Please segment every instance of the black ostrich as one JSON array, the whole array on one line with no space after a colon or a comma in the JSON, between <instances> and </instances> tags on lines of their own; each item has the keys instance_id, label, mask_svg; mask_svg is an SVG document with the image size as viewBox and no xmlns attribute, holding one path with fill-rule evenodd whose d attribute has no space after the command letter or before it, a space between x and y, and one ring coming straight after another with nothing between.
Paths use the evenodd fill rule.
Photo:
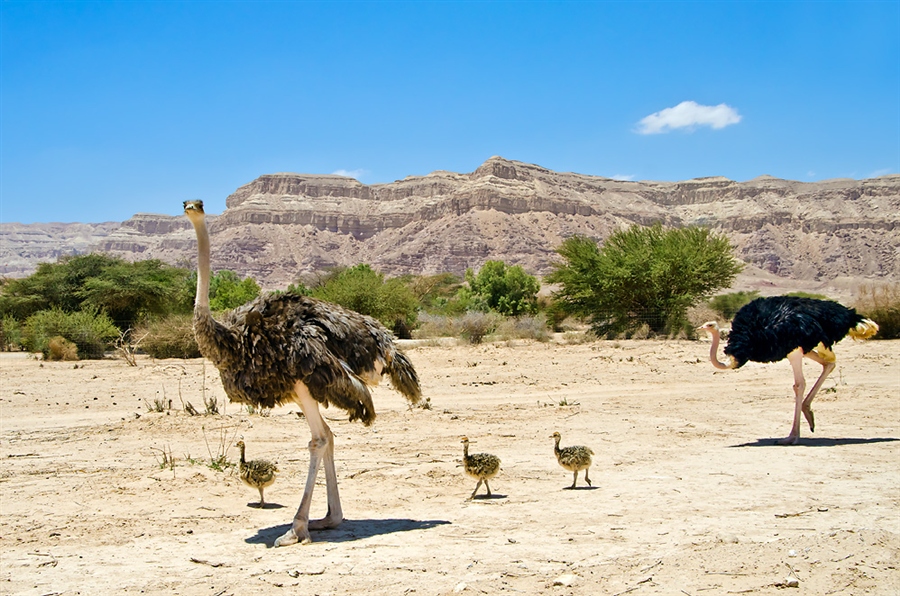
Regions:
<instances>
[{"instance_id":1,"label":"black ostrich","mask_svg":"<svg viewBox=\"0 0 900 596\"><path fill-rule=\"evenodd\" d=\"M724 352L731 360L726 364L716 359L720 337L717 323L710 321L697 329L709 332L712 337L710 360L715 367L721 369L736 369L751 361L767 363L788 359L794 372L795 411L790 435L777 443L787 445L798 443L800 431L800 417L801 411L808 422L810 430L814 431L815 423L811 403L826 378L835 367L835 355L831 347L849 334L853 339L866 339L878 332L878 325L855 311L834 301L784 296L757 299L742 307L734 317ZM804 400L805 380L802 369L804 356L822 365L822 372Z\"/></svg>"},{"instance_id":2,"label":"black ostrich","mask_svg":"<svg viewBox=\"0 0 900 596\"><path fill-rule=\"evenodd\" d=\"M383 374L388 374L394 387L412 403L420 401L420 389L417 375L409 359L398 350L389 332L374 319L326 302L292 294L273 294L260 297L226 314L221 323L212 317L209 306L210 262L210 243L202 201L185 201L185 213L195 228L198 242L198 280L193 321L194 331L201 353L218 368L227 395L231 401L265 407L291 402L297 403L303 412L311 430L309 469L304 493L290 530L274 542L276 546L310 542L309 530L336 527L343 519L335 472L333 434L319 412L319 404L334 405L348 412L350 421L358 419L368 426L376 417L368 385L376 385ZM309 521L311 499L320 462L324 462L328 509L324 519Z\"/></svg>"}]
</instances>

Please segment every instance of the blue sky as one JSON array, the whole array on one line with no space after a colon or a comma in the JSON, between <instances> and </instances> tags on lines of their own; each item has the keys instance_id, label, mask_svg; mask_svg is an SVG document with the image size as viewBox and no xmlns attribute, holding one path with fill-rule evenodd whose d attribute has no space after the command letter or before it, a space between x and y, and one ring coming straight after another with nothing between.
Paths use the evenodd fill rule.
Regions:
<instances>
[{"instance_id":1,"label":"blue sky","mask_svg":"<svg viewBox=\"0 0 900 596\"><path fill-rule=\"evenodd\" d=\"M184 199L204 199L211 214L224 211L226 195L264 173L347 173L370 185L442 169L468 173L493 154L558 170L635 180L676 180L719 175L741 181L765 174L806 182L838 177L866 178L900 171L900 1L882 2L161 2L0 2L0 222L122 221L139 212L178 214Z\"/></svg>"}]
</instances>

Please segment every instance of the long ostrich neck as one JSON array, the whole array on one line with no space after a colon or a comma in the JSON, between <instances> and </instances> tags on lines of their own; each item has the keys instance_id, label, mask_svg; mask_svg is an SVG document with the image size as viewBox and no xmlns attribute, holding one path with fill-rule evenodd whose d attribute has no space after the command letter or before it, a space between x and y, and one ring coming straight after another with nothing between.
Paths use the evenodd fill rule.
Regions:
<instances>
[{"instance_id":1,"label":"long ostrich neck","mask_svg":"<svg viewBox=\"0 0 900 596\"><path fill-rule=\"evenodd\" d=\"M555 440L555 444L554 451L558 456L560 452L561 451L559 446L560 444L561 437L556 437Z\"/></svg>"},{"instance_id":2,"label":"long ostrich neck","mask_svg":"<svg viewBox=\"0 0 900 596\"><path fill-rule=\"evenodd\" d=\"M717 355L718 349L720 342L720 334L718 329L713 328L710 331L712 338L709 357L711 362L715 368L724 370L733 368L718 360Z\"/></svg>"},{"instance_id":3,"label":"long ostrich neck","mask_svg":"<svg viewBox=\"0 0 900 596\"><path fill-rule=\"evenodd\" d=\"M468 454L469 449L469 445L467 441L463 443L464 447L464 459L468 459L469 453Z\"/></svg>"},{"instance_id":4,"label":"long ostrich neck","mask_svg":"<svg viewBox=\"0 0 900 596\"><path fill-rule=\"evenodd\" d=\"M210 245L208 229L205 218L196 222L192 222L195 228L198 244L198 273L196 294L195 301L195 313L200 314L209 314L210 265Z\"/></svg>"}]
</instances>

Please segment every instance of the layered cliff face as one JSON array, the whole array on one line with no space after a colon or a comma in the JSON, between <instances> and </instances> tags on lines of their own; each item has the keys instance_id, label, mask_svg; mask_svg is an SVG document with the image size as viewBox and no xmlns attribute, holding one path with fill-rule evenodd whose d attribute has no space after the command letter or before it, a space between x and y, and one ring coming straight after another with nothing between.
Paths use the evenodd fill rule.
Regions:
<instances>
[{"instance_id":1,"label":"layered cliff face","mask_svg":"<svg viewBox=\"0 0 900 596\"><path fill-rule=\"evenodd\" d=\"M111 233L122 225L118 222L94 223L48 223L32 224L4 223L0 224L0 277L25 277L34 272L40 262L55 262L62 257L90 252Z\"/></svg>"},{"instance_id":2,"label":"layered cliff face","mask_svg":"<svg viewBox=\"0 0 900 596\"><path fill-rule=\"evenodd\" d=\"M741 183L722 178L705 178L679 182L628 182L571 173L554 172L538 166L493 157L469 175L439 171L386 184L368 185L337 175L267 174L238 189L228 198L226 212L210 220L214 269L229 269L257 278L266 287L282 287L303 273L364 262L390 275L405 273L428 274L477 268L487 259L500 259L542 276L551 270L556 248L567 237L578 233L602 240L617 229L633 224L704 225L729 235L739 255L757 274L812 281L840 278L900 279L900 176L805 183L781 180L765 176ZM95 246L101 250L130 258L159 258L174 263L194 262L194 236L186 218L140 214L120 225Z\"/></svg>"}]
</instances>

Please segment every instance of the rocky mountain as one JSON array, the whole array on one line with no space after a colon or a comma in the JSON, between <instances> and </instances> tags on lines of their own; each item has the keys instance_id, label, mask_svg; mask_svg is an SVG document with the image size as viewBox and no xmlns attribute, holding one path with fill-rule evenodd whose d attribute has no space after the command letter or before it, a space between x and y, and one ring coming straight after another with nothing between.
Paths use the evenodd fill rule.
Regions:
<instances>
[{"instance_id":1,"label":"rocky mountain","mask_svg":"<svg viewBox=\"0 0 900 596\"><path fill-rule=\"evenodd\" d=\"M613 231L635 223L645 225L659 221L669 226L704 225L727 234L748 266L741 283L760 289L791 286L843 288L864 279L896 281L900 278L900 174L865 180L839 179L807 184L764 176L742 183L715 176L679 182L618 181L601 177L551 171L539 166L493 156L472 173L437 172L384 184L368 185L339 175L267 174L241 187L228 197L225 213L210 218L214 269L230 269L256 278L265 287L282 287L302 274L336 266L364 262L389 275L405 273L428 274L477 268L487 259L500 259L539 275L548 273L556 256L554 249L567 237L578 233L602 240ZM196 250L192 228L184 217L139 214L118 226L106 228L94 248L131 259L159 258L172 263L191 264ZM4 247L19 255L36 253L17 243L3 227ZM58 238L57 249L66 244L66 238ZM26 238L21 230L14 238Z\"/></svg>"},{"instance_id":2,"label":"rocky mountain","mask_svg":"<svg viewBox=\"0 0 900 596\"><path fill-rule=\"evenodd\" d=\"M92 251L111 233L123 224L116 222L106 222L97 224L83 223L42 223L34 224L4 223L0 224L0 276L9 277L24 277L34 272L40 262L55 262L59 257L84 253Z\"/></svg>"}]
</instances>

